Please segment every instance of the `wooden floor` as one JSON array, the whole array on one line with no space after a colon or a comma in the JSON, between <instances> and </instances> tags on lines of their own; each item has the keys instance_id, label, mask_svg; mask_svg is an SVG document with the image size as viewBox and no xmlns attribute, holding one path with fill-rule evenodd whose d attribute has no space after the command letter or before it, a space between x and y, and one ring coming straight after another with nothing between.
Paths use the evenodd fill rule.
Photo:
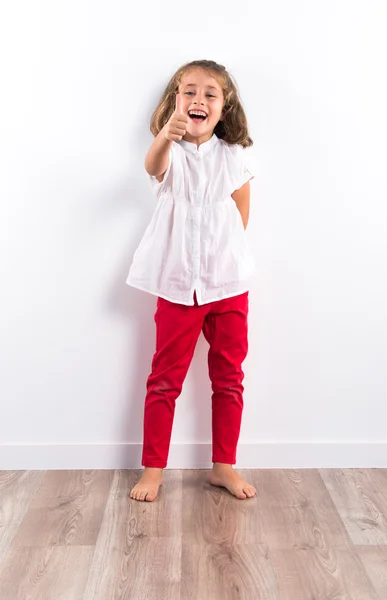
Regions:
<instances>
[{"instance_id":1,"label":"wooden floor","mask_svg":"<svg viewBox=\"0 0 387 600\"><path fill-rule=\"evenodd\" d=\"M131 500L128 495L141 471L0 471L0 600L232 600L387 600L387 469L239 470L259 491L254 499L238 500L222 489L211 487L206 480L207 471L188 471L166 470L159 498L154 503L141 503Z\"/></svg>"}]
</instances>

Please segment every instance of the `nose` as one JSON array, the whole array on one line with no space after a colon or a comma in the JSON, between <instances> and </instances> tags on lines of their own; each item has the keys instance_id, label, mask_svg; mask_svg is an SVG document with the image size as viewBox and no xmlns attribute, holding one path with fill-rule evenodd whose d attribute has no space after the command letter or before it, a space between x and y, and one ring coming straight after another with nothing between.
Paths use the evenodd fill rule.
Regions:
<instances>
[{"instance_id":1,"label":"nose","mask_svg":"<svg viewBox=\"0 0 387 600\"><path fill-rule=\"evenodd\" d=\"M197 99L193 102L197 104L198 102L199 104L199 99L198 101ZM204 102L205 101L200 100L200 104L202 104L203 106ZM200 95L199 93L198 96Z\"/></svg>"}]
</instances>

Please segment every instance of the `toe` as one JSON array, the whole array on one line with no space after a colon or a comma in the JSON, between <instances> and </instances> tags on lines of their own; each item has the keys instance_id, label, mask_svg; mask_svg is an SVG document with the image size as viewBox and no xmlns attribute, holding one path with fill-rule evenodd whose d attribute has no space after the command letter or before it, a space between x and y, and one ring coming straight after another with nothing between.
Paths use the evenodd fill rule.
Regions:
<instances>
[{"instance_id":1,"label":"toe","mask_svg":"<svg viewBox=\"0 0 387 600\"><path fill-rule=\"evenodd\" d=\"M238 489L237 492L237 497L240 499L245 499L246 497L246 495L242 489Z\"/></svg>"},{"instance_id":2,"label":"toe","mask_svg":"<svg viewBox=\"0 0 387 600\"><path fill-rule=\"evenodd\" d=\"M148 502L151 502L156 498L158 490L151 490L147 496L146 498Z\"/></svg>"}]
</instances>

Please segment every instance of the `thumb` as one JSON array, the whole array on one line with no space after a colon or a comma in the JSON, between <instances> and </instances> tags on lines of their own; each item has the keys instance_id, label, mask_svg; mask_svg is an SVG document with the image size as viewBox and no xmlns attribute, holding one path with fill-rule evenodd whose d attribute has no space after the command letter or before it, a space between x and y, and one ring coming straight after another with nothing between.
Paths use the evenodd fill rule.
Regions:
<instances>
[{"instance_id":1,"label":"thumb","mask_svg":"<svg viewBox=\"0 0 387 600\"><path fill-rule=\"evenodd\" d=\"M175 112L180 114L184 112L183 111L182 103L183 105L181 93L177 91L175 101L176 99L175 108Z\"/></svg>"}]
</instances>

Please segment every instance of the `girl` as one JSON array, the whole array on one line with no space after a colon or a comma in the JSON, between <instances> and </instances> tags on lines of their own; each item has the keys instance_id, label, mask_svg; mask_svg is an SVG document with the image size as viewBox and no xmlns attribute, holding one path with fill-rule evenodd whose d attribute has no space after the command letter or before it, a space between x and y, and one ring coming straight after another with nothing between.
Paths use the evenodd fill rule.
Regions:
<instances>
[{"instance_id":1,"label":"girl","mask_svg":"<svg viewBox=\"0 0 387 600\"><path fill-rule=\"evenodd\" d=\"M225 67L212 61L198 60L182 66L171 79L151 120L151 131L155 138L145 158L145 169L158 201L153 217L134 256L127 280L128 284L158 296L155 318L156 328L156 350L147 384L144 412L144 432L142 464L145 468L140 480L130 493L131 499L152 501L156 498L167 462L176 401L179 397L201 330L209 344L208 365L212 388L212 468L208 481L213 485L224 487L239 499L255 496L257 490L234 471L243 406L242 363L247 353L248 280L255 269L245 236L249 213L250 181L255 175L247 168L243 148L253 144L248 134L246 118L235 86Z\"/></svg>"}]
</instances>

